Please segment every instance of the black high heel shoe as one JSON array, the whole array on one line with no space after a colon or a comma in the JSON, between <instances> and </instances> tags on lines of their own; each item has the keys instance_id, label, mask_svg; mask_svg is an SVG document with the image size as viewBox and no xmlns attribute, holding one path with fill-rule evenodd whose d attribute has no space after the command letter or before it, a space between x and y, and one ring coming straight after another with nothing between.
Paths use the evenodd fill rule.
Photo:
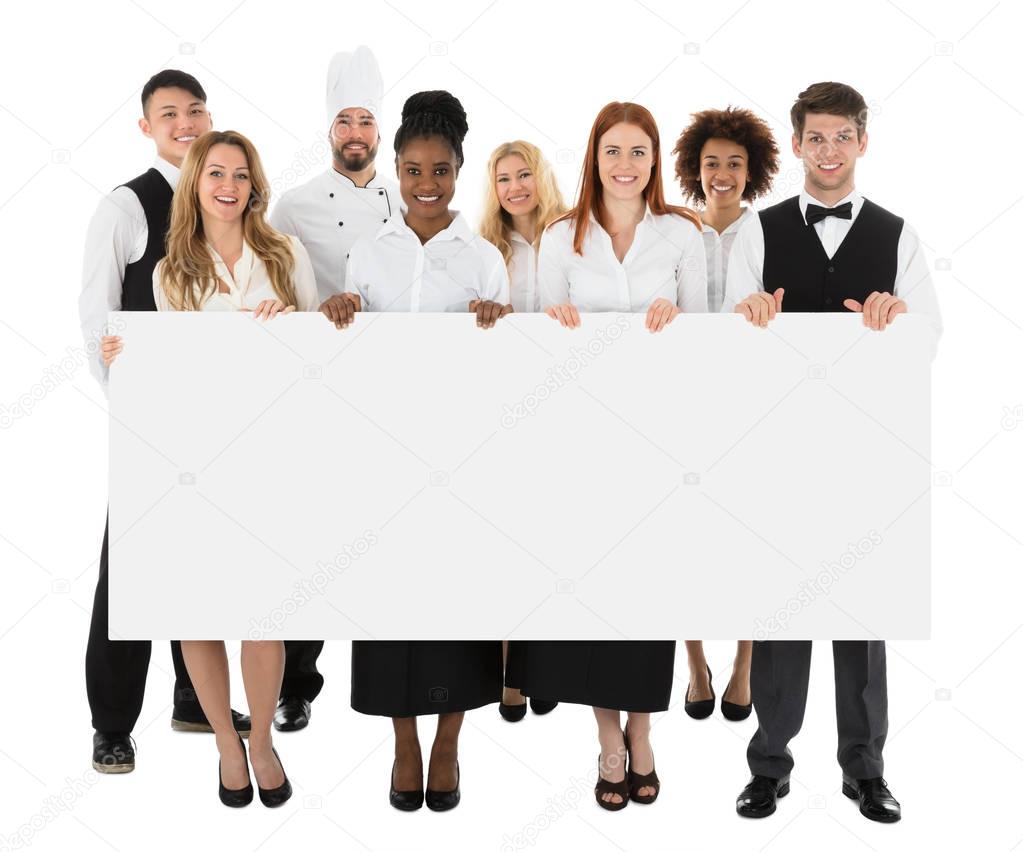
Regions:
<instances>
[{"instance_id":1,"label":"black high heel shoe","mask_svg":"<svg viewBox=\"0 0 1023 852\"><path fill-rule=\"evenodd\" d=\"M420 789L408 791L400 791L395 788L394 783L394 773L396 765L396 758L392 766L391 779L389 795L389 800L392 807L404 811L412 811L420 809L424 802L424 791Z\"/></svg>"},{"instance_id":2,"label":"black high heel shoe","mask_svg":"<svg viewBox=\"0 0 1023 852\"><path fill-rule=\"evenodd\" d=\"M460 803L460 765L456 759L456 782L455 786L452 790L444 791L431 790L428 787L425 792L425 801L426 805L430 810L437 811L446 811L454 808Z\"/></svg>"},{"instance_id":3,"label":"black high heel shoe","mask_svg":"<svg viewBox=\"0 0 1023 852\"><path fill-rule=\"evenodd\" d=\"M246 806L252 802L254 793L250 779L245 788L235 789L225 788L221 773L221 762L218 763L219 799L225 806L238 808ZM248 777L248 760L244 744L239 734L238 740L246 759L246 773Z\"/></svg>"},{"instance_id":4,"label":"black high heel shoe","mask_svg":"<svg viewBox=\"0 0 1023 852\"><path fill-rule=\"evenodd\" d=\"M557 707L559 702L532 698L529 698L529 704L530 708L536 715L543 715L548 713Z\"/></svg>"},{"instance_id":5,"label":"black high heel shoe","mask_svg":"<svg viewBox=\"0 0 1023 852\"><path fill-rule=\"evenodd\" d=\"M272 752L280 765L285 778L283 783L277 787L269 789L259 788L259 796L263 805L271 808L278 807L288 801L292 795L292 787L275 748L272 748Z\"/></svg>"},{"instance_id":6,"label":"black high heel shoe","mask_svg":"<svg viewBox=\"0 0 1023 852\"><path fill-rule=\"evenodd\" d=\"M712 683L712 673L708 665L707 669L711 688L711 698L693 702L689 701L689 686L687 686L684 707L686 714L695 719L704 719L709 717L713 712L716 700L716 696L713 690Z\"/></svg>"},{"instance_id":7,"label":"black high heel shoe","mask_svg":"<svg viewBox=\"0 0 1023 852\"><path fill-rule=\"evenodd\" d=\"M640 775L632 771L632 759L626 723L623 735L628 758L628 764L627 777L629 798L640 804L651 804L659 797L660 783L655 767L649 774ZM654 793L641 795L638 791L644 787L654 787Z\"/></svg>"},{"instance_id":8,"label":"black high heel shoe","mask_svg":"<svg viewBox=\"0 0 1023 852\"><path fill-rule=\"evenodd\" d=\"M598 754L598 779L594 788L594 792L597 804L604 809L611 811L618 811L627 806L629 799L628 771L623 781L613 782L602 777L600 773L602 762L602 754ZM605 794L618 795L622 801L616 802L602 799Z\"/></svg>"},{"instance_id":9,"label":"black high heel shoe","mask_svg":"<svg viewBox=\"0 0 1023 852\"><path fill-rule=\"evenodd\" d=\"M502 700L499 705L499 713L504 720L510 722L517 722L522 720L526 716L527 706L525 700L520 704L507 704Z\"/></svg>"}]
</instances>

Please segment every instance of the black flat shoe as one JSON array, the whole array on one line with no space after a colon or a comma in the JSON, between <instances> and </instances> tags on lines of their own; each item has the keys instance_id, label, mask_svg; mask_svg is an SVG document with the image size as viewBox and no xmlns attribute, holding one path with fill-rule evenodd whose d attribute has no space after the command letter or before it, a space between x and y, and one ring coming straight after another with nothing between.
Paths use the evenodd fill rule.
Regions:
<instances>
[{"instance_id":1,"label":"black flat shoe","mask_svg":"<svg viewBox=\"0 0 1023 852\"><path fill-rule=\"evenodd\" d=\"M630 796L628 780L628 771L623 781L613 782L604 778L599 774L602 762L602 755L598 753L598 779L594 789L595 798L598 805L605 810L618 811L627 806ZM606 801L601 797L606 794L617 794L620 798L621 802Z\"/></svg>"},{"instance_id":2,"label":"black flat shoe","mask_svg":"<svg viewBox=\"0 0 1023 852\"><path fill-rule=\"evenodd\" d=\"M741 705L725 700L722 696L721 707L721 713L727 720L735 722L746 720L751 715L752 709L752 703Z\"/></svg>"},{"instance_id":3,"label":"black flat shoe","mask_svg":"<svg viewBox=\"0 0 1023 852\"><path fill-rule=\"evenodd\" d=\"M777 799L782 798L789 793L790 785L790 779L788 775L780 779L776 779L761 775L754 775L742 791L736 801L736 811L741 816L751 818L761 818L769 816L775 812Z\"/></svg>"},{"instance_id":4,"label":"black flat shoe","mask_svg":"<svg viewBox=\"0 0 1023 852\"><path fill-rule=\"evenodd\" d=\"M660 787L660 782L655 768L649 773L642 776L632 771L632 760L631 749L626 725L623 735L628 759L628 766L626 778L628 785L629 798L639 804L652 804L658 798ZM654 787L654 793L641 795L638 791L644 787Z\"/></svg>"},{"instance_id":5,"label":"black flat shoe","mask_svg":"<svg viewBox=\"0 0 1023 852\"><path fill-rule=\"evenodd\" d=\"M412 811L420 809L424 802L424 792L422 789L407 791L398 791L394 785L394 773L396 765L396 759L392 766L389 799L391 806L402 811Z\"/></svg>"},{"instance_id":6,"label":"black flat shoe","mask_svg":"<svg viewBox=\"0 0 1023 852\"><path fill-rule=\"evenodd\" d=\"M510 722L517 722L522 720L526 716L527 706L525 701L521 704L507 704L502 700L499 705L499 713L504 720Z\"/></svg>"},{"instance_id":7,"label":"black flat shoe","mask_svg":"<svg viewBox=\"0 0 1023 852\"><path fill-rule=\"evenodd\" d=\"M427 807L434 811L446 811L454 808L460 803L460 765L456 759L456 783L453 790L445 791L438 791L427 788L425 792L425 802Z\"/></svg>"},{"instance_id":8,"label":"black flat shoe","mask_svg":"<svg viewBox=\"0 0 1023 852\"><path fill-rule=\"evenodd\" d=\"M175 706L172 713L171 724L172 730L179 732L214 733L212 728L201 709L200 704L197 701ZM249 716L232 709L231 714L234 727L241 737L248 737L251 730L251 720Z\"/></svg>"},{"instance_id":9,"label":"black flat shoe","mask_svg":"<svg viewBox=\"0 0 1023 852\"><path fill-rule=\"evenodd\" d=\"M254 793L250 779L244 788L236 789L229 789L224 786L221 771L221 762L218 763L219 799L225 806L237 808L246 806L252 802ZM246 768L248 776L248 760L244 744L239 734L239 743L246 760Z\"/></svg>"},{"instance_id":10,"label":"black flat shoe","mask_svg":"<svg viewBox=\"0 0 1023 852\"><path fill-rule=\"evenodd\" d=\"M311 710L310 702L300 697L291 696L280 698L275 713L273 725L276 730L282 732L293 732L303 729L308 726Z\"/></svg>"},{"instance_id":11,"label":"black flat shoe","mask_svg":"<svg viewBox=\"0 0 1023 852\"><path fill-rule=\"evenodd\" d=\"M278 807L282 805L292 797L292 787L275 748L272 748L272 752L280 765L285 777L284 782L277 787L269 789L259 788L259 797L263 805L270 808Z\"/></svg>"},{"instance_id":12,"label":"black flat shoe","mask_svg":"<svg viewBox=\"0 0 1023 852\"><path fill-rule=\"evenodd\" d=\"M898 801L891 794L883 778L862 779L858 780L843 775L843 792L849 799L858 799L860 813L869 820L885 823L892 823L901 820L901 807Z\"/></svg>"},{"instance_id":13,"label":"black flat shoe","mask_svg":"<svg viewBox=\"0 0 1023 852\"><path fill-rule=\"evenodd\" d=\"M98 772L106 774L121 774L133 771L135 767L135 755L134 746L129 733L125 732L103 732L95 731L93 737L92 767Z\"/></svg>"},{"instance_id":14,"label":"black flat shoe","mask_svg":"<svg viewBox=\"0 0 1023 852\"><path fill-rule=\"evenodd\" d=\"M689 686L687 685L684 707L686 714L695 719L704 719L709 717L713 712L716 699L712 685L712 673L708 665L707 669L709 678L711 685L711 698L692 702L689 699Z\"/></svg>"},{"instance_id":15,"label":"black flat shoe","mask_svg":"<svg viewBox=\"0 0 1023 852\"><path fill-rule=\"evenodd\" d=\"M536 715L544 715L550 712L558 706L558 702L539 699L529 698L529 704L530 708Z\"/></svg>"}]
</instances>

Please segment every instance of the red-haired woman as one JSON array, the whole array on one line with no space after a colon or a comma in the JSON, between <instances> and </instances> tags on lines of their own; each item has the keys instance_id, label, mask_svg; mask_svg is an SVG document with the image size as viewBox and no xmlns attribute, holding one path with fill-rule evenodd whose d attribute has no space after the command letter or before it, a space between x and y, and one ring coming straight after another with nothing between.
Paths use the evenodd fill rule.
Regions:
<instances>
[{"instance_id":1,"label":"red-haired woman","mask_svg":"<svg viewBox=\"0 0 1023 852\"><path fill-rule=\"evenodd\" d=\"M644 314L647 329L660 332L681 310L706 312L706 269L698 216L685 208L671 207L664 202L659 134L651 113L640 105L615 102L603 108L591 129L577 206L547 229L541 243L537 272L543 310L568 328L580 325L579 311L618 311ZM510 658L508 682L521 688L525 695L593 706L600 744L596 801L603 809L620 810L631 800L645 805L657 799L659 787L650 740L650 713L666 710L670 700L675 650L674 641L522 642ZM629 715L624 732L621 726L621 711Z\"/></svg>"},{"instance_id":2,"label":"red-haired woman","mask_svg":"<svg viewBox=\"0 0 1023 852\"><path fill-rule=\"evenodd\" d=\"M685 197L699 205L707 262L709 311L718 313L723 301L729 252L739 230L754 213L752 207L742 205L768 193L779 166L779 153L770 126L749 110L730 107L724 110L707 110L693 114L692 121L680 136L672 153L676 155L675 172ZM711 671L700 640L686 640L689 674L684 711L694 719L705 719L713 713L716 699L711 683ZM731 722L747 719L752 710L750 687L752 641L738 641L730 678L721 700L721 714Z\"/></svg>"}]
</instances>

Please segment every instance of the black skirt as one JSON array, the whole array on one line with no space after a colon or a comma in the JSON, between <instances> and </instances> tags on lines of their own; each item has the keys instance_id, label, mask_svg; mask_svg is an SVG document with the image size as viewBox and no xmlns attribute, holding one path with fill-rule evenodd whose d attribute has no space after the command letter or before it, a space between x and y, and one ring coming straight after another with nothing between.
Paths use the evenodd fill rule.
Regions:
<instances>
[{"instance_id":1,"label":"black skirt","mask_svg":"<svg viewBox=\"0 0 1023 852\"><path fill-rule=\"evenodd\" d=\"M502 647L500 641L365 641L353 641L351 706L359 713L392 717L406 717L466 711L501 700L502 691Z\"/></svg>"},{"instance_id":2,"label":"black skirt","mask_svg":"<svg viewBox=\"0 0 1023 852\"><path fill-rule=\"evenodd\" d=\"M668 709L673 681L675 646L674 641L510 641L505 679L507 685L521 690L525 695L540 699L573 703L632 712L658 712Z\"/></svg>"}]
</instances>

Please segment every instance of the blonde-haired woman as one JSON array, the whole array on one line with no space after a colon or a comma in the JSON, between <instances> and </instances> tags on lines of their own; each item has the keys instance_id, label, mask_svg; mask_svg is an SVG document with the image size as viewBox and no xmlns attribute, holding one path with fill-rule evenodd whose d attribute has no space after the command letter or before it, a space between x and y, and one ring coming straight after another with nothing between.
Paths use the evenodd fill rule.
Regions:
<instances>
[{"instance_id":1,"label":"blonde-haired woman","mask_svg":"<svg viewBox=\"0 0 1023 852\"><path fill-rule=\"evenodd\" d=\"M267 224L265 216L270 186L255 148L247 138L233 131L210 131L193 142L185 159L172 206L166 253L153 272L154 297L159 310L248 311L262 321L297 310L314 311L318 305L314 274L308 254L296 238L281 234ZM241 669L252 720L248 759L243 742L234 730L229 703L230 687L225 644L221 640L193 641L181 641L183 656L202 708L212 726L220 756L219 795L224 805L237 808L251 803L254 793L249 775L249 758L264 806L279 806L291 797L291 786L271 741L271 727L281 685L285 659L283 641L242 641ZM104 360L109 364L124 346L114 338L104 346Z\"/></svg>"},{"instance_id":2,"label":"blonde-haired woman","mask_svg":"<svg viewBox=\"0 0 1023 852\"><path fill-rule=\"evenodd\" d=\"M511 302L516 313L540 312L540 297L536 274L539 242L545 228L564 213L566 208L552 170L539 148L523 139L500 144L491 154L487 168L488 182L479 234L502 252L509 273ZM526 716L526 700L519 688L520 665L526 643L503 641L505 671L503 695L499 707L500 716L510 722L519 722ZM529 705L533 712L542 715L555 709L557 702L531 696Z\"/></svg>"},{"instance_id":3,"label":"blonde-haired woman","mask_svg":"<svg viewBox=\"0 0 1023 852\"><path fill-rule=\"evenodd\" d=\"M488 164L488 181L484 211L479 228L479 234L501 251L509 271L512 303L515 312L539 312L540 298L536 281L537 255L541 235L546 227L565 212L566 208L552 170L540 150L529 142L517 140L501 144L492 152Z\"/></svg>"}]
</instances>

